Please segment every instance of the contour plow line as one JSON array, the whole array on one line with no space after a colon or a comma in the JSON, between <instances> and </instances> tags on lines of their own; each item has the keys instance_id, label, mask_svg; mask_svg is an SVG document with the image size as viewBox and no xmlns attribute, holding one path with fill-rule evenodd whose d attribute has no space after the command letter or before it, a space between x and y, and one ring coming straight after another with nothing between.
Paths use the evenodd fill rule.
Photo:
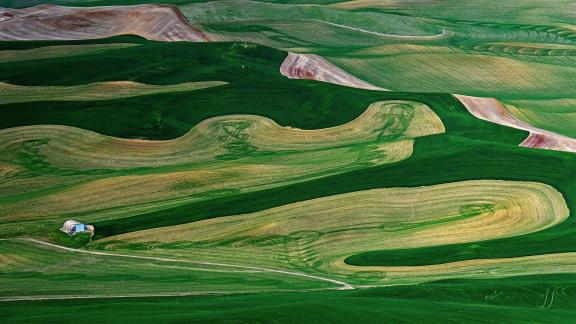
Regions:
<instances>
[{"instance_id":1,"label":"contour plow line","mask_svg":"<svg viewBox=\"0 0 576 324\"><path fill-rule=\"evenodd\" d=\"M421 41L437 40L446 37L448 33L444 28L442 31L440 34L423 36L413 35L399 35L395 34L383 33L362 29L340 24L335 23L327 21L316 19L304 19L307 20L314 21L346 29L356 31L363 33L370 34L382 37L388 39L398 40Z\"/></svg>"},{"instance_id":2,"label":"contour plow line","mask_svg":"<svg viewBox=\"0 0 576 324\"><path fill-rule=\"evenodd\" d=\"M395 100L376 102L370 105L365 112L352 121L335 127L313 130L306 130L281 126L272 120L265 117L252 115L229 115L209 118L196 125L186 134L176 139L161 141L126 139L107 136L79 128L59 125L40 125L16 127L0 130L0 147L8 157L21 151L20 146L35 147L55 166L75 169L108 167L121 168L162 166L198 162L210 162L222 155L235 153L267 153L300 152L373 143L377 145L397 145L407 141L411 143L413 138L430 135L444 133L445 128L438 116L426 105L414 102ZM410 156L411 152L406 152L406 157Z\"/></svg>"},{"instance_id":3,"label":"contour plow line","mask_svg":"<svg viewBox=\"0 0 576 324\"><path fill-rule=\"evenodd\" d=\"M158 261L164 262L183 263L230 268L273 273L282 274L290 276L294 276L331 283L340 286L335 288L325 288L321 290L347 290L356 289L350 284L343 281L314 275L291 271L252 266L245 266L241 265L216 262L208 262L159 257L152 257L124 254L103 252L84 250L66 247L30 238L14 238L10 239L0 239L3 241L22 241L57 249L68 252L113 257ZM33 300L44 299L44 297L22 296L23 297L13 296L0 298L0 301L19 300ZM86 298L92 298L87 296L64 296L60 297L56 296L50 296L46 299L63 299ZM159 294L156 296L173 296L198 295L198 293L180 293L176 294ZM117 295L112 296L107 296L108 298L121 297L139 297L136 295ZM150 297L156 295L144 295L141 297ZM94 298L102 298L102 296L94 296Z\"/></svg>"},{"instance_id":4,"label":"contour plow line","mask_svg":"<svg viewBox=\"0 0 576 324\"><path fill-rule=\"evenodd\" d=\"M533 182L490 180L474 180L436 185L408 188L390 188L366 190L303 201L248 214L220 217L185 224L121 234L94 242L91 248L113 251L132 251L138 246L138 253L159 256L175 255L217 262L223 260L275 268L291 269L340 278L355 286L411 284L445 279L464 278L488 278L531 274L576 272L576 260L573 252L483 260L472 258L466 261L418 266L356 266L345 263L346 259L355 254L378 250L401 250L490 240L525 235L554 227L567 219L569 211L562 194L549 185Z\"/></svg>"},{"instance_id":5,"label":"contour plow line","mask_svg":"<svg viewBox=\"0 0 576 324\"><path fill-rule=\"evenodd\" d=\"M127 43L111 43L109 44L94 44L72 45L59 45L47 46L29 49L24 49L4 50L0 51L0 63L16 62L20 61L44 59L90 54L103 53L114 50L127 48L131 47L140 46L139 44Z\"/></svg>"},{"instance_id":6,"label":"contour plow line","mask_svg":"<svg viewBox=\"0 0 576 324\"><path fill-rule=\"evenodd\" d=\"M560 134L533 126L520 120L506 110L505 106L496 99L492 98L485 98L454 94L454 95L466 108L471 114L480 119L494 123L515 128L524 130L531 133L520 145L525 147L538 148L570 152L576 152L576 139L571 138Z\"/></svg>"},{"instance_id":7,"label":"contour plow line","mask_svg":"<svg viewBox=\"0 0 576 324\"><path fill-rule=\"evenodd\" d=\"M195 201L210 199L214 197L266 189L403 160L412 155L414 138L443 133L445 128L438 116L425 104L403 101L383 101L372 104L364 113L348 123L324 129L305 130L281 126L264 117L249 115L232 115L210 118L198 124L187 134L174 140L154 141L124 139L106 136L78 128L58 125L46 125L15 127L0 131L0 148L4 153L0 160L0 175L3 175L0 191L14 196L0 208L0 219L13 222L4 226L0 231L11 231L24 222L36 219L55 221L65 220L68 213L81 213L92 222L119 216L126 217ZM45 188L62 188L32 197L14 194L41 190ZM149 168L143 173L130 173L132 168ZM109 188L123 188L111 192ZM30 172L36 172L34 177L30 178ZM54 177L61 174L67 177Z\"/></svg>"},{"instance_id":8,"label":"contour plow line","mask_svg":"<svg viewBox=\"0 0 576 324\"><path fill-rule=\"evenodd\" d=\"M189 82L171 85L156 85L146 84L129 81L109 81L105 82L97 82L83 85L63 86L23 86L0 82L0 104L4 104L37 101L83 101L104 100L173 92L183 92L208 88L228 84L228 83L220 81Z\"/></svg>"}]
</instances>

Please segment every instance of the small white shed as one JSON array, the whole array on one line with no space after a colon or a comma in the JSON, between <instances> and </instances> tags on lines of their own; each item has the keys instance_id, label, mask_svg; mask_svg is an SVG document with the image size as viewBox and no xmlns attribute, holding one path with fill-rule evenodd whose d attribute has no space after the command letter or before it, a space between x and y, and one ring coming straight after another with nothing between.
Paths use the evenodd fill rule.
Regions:
<instances>
[{"instance_id":1,"label":"small white shed","mask_svg":"<svg viewBox=\"0 0 576 324\"><path fill-rule=\"evenodd\" d=\"M61 230L69 235L73 235L79 233L85 232L89 232L93 233L95 228L91 225L84 224L79 222L75 220L67 220L63 225L61 229Z\"/></svg>"}]
</instances>

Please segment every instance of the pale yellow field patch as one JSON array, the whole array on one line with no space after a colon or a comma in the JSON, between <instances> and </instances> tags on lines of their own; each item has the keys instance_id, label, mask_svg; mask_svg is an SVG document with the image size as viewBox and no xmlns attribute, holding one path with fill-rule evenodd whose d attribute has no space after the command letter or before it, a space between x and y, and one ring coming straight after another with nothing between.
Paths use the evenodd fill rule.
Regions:
<instances>
[{"instance_id":1,"label":"pale yellow field patch","mask_svg":"<svg viewBox=\"0 0 576 324\"><path fill-rule=\"evenodd\" d=\"M74 45L55 45L23 50L4 50L0 51L0 63L4 63L29 60L46 59L60 57L66 57L78 55L82 55L100 53L112 50L126 48L135 46L139 46L139 44L124 43L116 43L112 44L96 44Z\"/></svg>"},{"instance_id":2,"label":"pale yellow field patch","mask_svg":"<svg viewBox=\"0 0 576 324\"><path fill-rule=\"evenodd\" d=\"M383 164L398 162L413 155L413 138L445 132L442 122L430 108L420 103L394 100L373 103L362 115L343 125L317 130L305 130L280 126L271 120L263 117L247 115L220 116L202 121L183 137L165 141L130 140L111 137L72 127L53 125L17 127L0 131L0 149L7 154L2 158L12 161L22 161L21 172L0 184L0 192L16 192L20 194L51 189L28 197L22 195L6 200L0 211L0 220L13 222L2 230L9 232L22 226L20 222L31 222L35 220L58 221L81 216L84 222L92 222L129 216L213 198L272 188ZM37 173L34 177L29 177L27 167ZM62 178L49 175L65 174ZM53 183L61 178L62 183Z\"/></svg>"},{"instance_id":3,"label":"pale yellow field patch","mask_svg":"<svg viewBox=\"0 0 576 324\"><path fill-rule=\"evenodd\" d=\"M75 169L98 168L120 168L165 166L192 163L209 162L221 155L254 152L271 153L297 150L304 151L372 142L379 145L407 140L421 136L443 133L445 130L442 122L430 108L420 103L404 101L384 101L371 104L365 112L354 120L344 125L318 130L303 130L281 126L268 118L250 115L233 115L210 118L198 124L186 134L174 140L156 141L122 139L103 135L77 128L58 125L43 125L18 127L0 130L0 148L8 154L17 154L33 141L39 143L34 146L54 167Z\"/></svg>"},{"instance_id":4,"label":"pale yellow field patch","mask_svg":"<svg viewBox=\"0 0 576 324\"><path fill-rule=\"evenodd\" d=\"M341 278L348 282L365 285L412 283L448 278L475 277L476 271L458 272L458 262L442 265L430 265L432 271L417 271L423 267L357 267L344 264L343 260L351 255L367 251L426 247L480 241L528 234L557 225L568 217L568 208L561 194L553 188L542 183L492 180L475 180L422 187L376 189L320 198L279 207L250 214L215 218L193 223L130 233L104 239L99 246L114 250L130 249L132 243L149 247L148 254L169 255L211 261L223 260L243 264L292 269ZM474 260L464 261L481 269L484 276L492 266L501 275L517 275L537 273L544 267L524 267L524 259L487 262ZM573 271L576 260L569 262L562 256L560 272Z\"/></svg>"},{"instance_id":5,"label":"pale yellow field patch","mask_svg":"<svg viewBox=\"0 0 576 324\"><path fill-rule=\"evenodd\" d=\"M143 95L173 92L191 91L228 84L228 83L220 81L190 82L171 85L151 85L127 81L111 81L109 82L98 82L84 85L64 86L22 86L5 83L0 83L0 104L4 104L37 101L81 101L104 100L130 97Z\"/></svg>"},{"instance_id":6,"label":"pale yellow field patch","mask_svg":"<svg viewBox=\"0 0 576 324\"><path fill-rule=\"evenodd\" d=\"M519 257L486 259L478 259L434 265L419 266L391 267L380 267L368 266L364 267L352 266L345 264L342 259L334 263L334 267L342 267L359 273L368 276L380 273L387 275L382 282L394 282L398 284L409 284L430 281L459 278L480 279L498 278L503 277L523 275L553 274L566 273L576 273L576 253L572 252Z\"/></svg>"},{"instance_id":7,"label":"pale yellow field patch","mask_svg":"<svg viewBox=\"0 0 576 324\"><path fill-rule=\"evenodd\" d=\"M336 8L345 9L355 9L359 8L378 7L393 7L398 5L403 2L396 0L352 0L348 1L338 2L329 5ZM427 1L422 1L425 2Z\"/></svg>"}]
</instances>

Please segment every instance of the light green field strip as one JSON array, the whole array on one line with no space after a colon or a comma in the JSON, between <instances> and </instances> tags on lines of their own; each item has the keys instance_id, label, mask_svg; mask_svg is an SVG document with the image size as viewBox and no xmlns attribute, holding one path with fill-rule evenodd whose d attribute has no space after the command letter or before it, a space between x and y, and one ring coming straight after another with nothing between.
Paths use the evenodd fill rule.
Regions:
<instances>
[{"instance_id":1,"label":"light green field strip","mask_svg":"<svg viewBox=\"0 0 576 324\"><path fill-rule=\"evenodd\" d=\"M372 84L396 91L437 92L449 92L484 97L511 98L531 98L536 97L545 98L552 95L559 97L570 97L576 93L572 83L573 77L576 73L576 62L571 66L546 64L515 59L506 57L476 54L438 53L409 53L398 55L377 55L370 57L326 57L326 59L363 80Z\"/></svg>"},{"instance_id":2,"label":"light green field strip","mask_svg":"<svg viewBox=\"0 0 576 324\"><path fill-rule=\"evenodd\" d=\"M276 4L244 0L234 1L214 1L206 3L184 5L179 7L188 20L200 23L211 22L234 23L249 22L254 23L259 21L270 22L281 20L304 21L309 21L377 36L433 36L441 33L441 30L435 29L430 25L413 18L379 13L362 12L351 16L347 10L338 10L324 6ZM388 19L380 19L384 16ZM297 29L294 25L293 30Z\"/></svg>"},{"instance_id":3,"label":"light green field strip","mask_svg":"<svg viewBox=\"0 0 576 324\"><path fill-rule=\"evenodd\" d=\"M22 50L6 50L0 51L0 63L3 63L19 61L41 59L46 59L60 57L66 57L80 55L102 53L107 51L135 46L139 46L138 44L122 43L115 43L113 44L96 44L74 45L62 45L41 47L32 49Z\"/></svg>"},{"instance_id":4,"label":"light green field strip","mask_svg":"<svg viewBox=\"0 0 576 324\"><path fill-rule=\"evenodd\" d=\"M576 98L559 98L561 99L537 100L503 100L502 102L507 110L517 118L525 122L544 129L550 130L569 137L576 138L576 128L573 126L576 125Z\"/></svg>"},{"instance_id":5,"label":"light green field strip","mask_svg":"<svg viewBox=\"0 0 576 324\"><path fill-rule=\"evenodd\" d=\"M445 31L430 24L425 20L410 17L379 13L366 12L351 14L345 10L337 10L322 6L274 4L251 1L215 1L207 3L179 6L182 12L188 20L202 25L202 30L213 40L222 41L242 40L282 48L305 47L309 45L316 46L341 46L376 45L388 40L433 40L443 36Z\"/></svg>"},{"instance_id":6,"label":"light green field strip","mask_svg":"<svg viewBox=\"0 0 576 324\"><path fill-rule=\"evenodd\" d=\"M366 111L354 120L341 126L316 130L304 130L288 127L282 127L266 117L247 115L233 115L210 118L201 122L186 134L174 140L157 141L126 139L116 138L77 128L57 125L44 125L26 126L0 130L0 147L5 153L6 161L18 161L23 152L29 152L42 157L54 167L72 169L110 168L115 169L142 167L154 167L194 163L205 163L221 157L253 153L261 155L279 153L298 152L370 143L382 144L402 142L416 137L445 132L442 122L430 108L421 103L402 101L383 101L371 104Z\"/></svg>"},{"instance_id":7,"label":"light green field strip","mask_svg":"<svg viewBox=\"0 0 576 324\"><path fill-rule=\"evenodd\" d=\"M245 115L236 115L211 118L199 124L187 134L175 140L163 141L128 140L105 136L76 128L61 126L27 126L0 131L0 148L5 153L2 158L6 176L0 185L0 192L7 194L0 201L0 221L4 223L0 231L2 235L23 233L27 230L41 231L44 226L53 226L66 218L80 217L87 222L123 217L197 201L280 186L378 165L396 162L407 158L412 155L413 138L445 132L443 124L430 108L420 103L401 101L386 101L372 104L362 115L344 125L318 130L303 130L280 126L267 118Z\"/></svg>"},{"instance_id":8,"label":"light green field strip","mask_svg":"<svg viewBox=\"0 0 576 324\"><path fill-rule=\"evenodd\" d=\"M489 8L476 3L462 4L421 1L417 4L392 1L356 1L325 6L257 3L252 1L218 1L207 3L181 6L182 13L191 21L197 22L212 39L222 41L249 41L298 53L318 54L346 72L369 84L394 91L427 92L447 92L505 100L561 97L570 98L576 96L576 91L572 85L576 69L576 47L574 41L576 30L569 24L574 21L560 19L565 12L560 13L554 8L545 9L538 5L506 1L504 6L501 1ZM397 15L375 10L348 10L355 8L369 8L374 7L407 14ZM550 122L534 120L534 125L542 126ZM534 106L521 107L535 111ZM515 20L518 25L511 25L510 20ZM572 4L563 3L567 8ZM469 10L461 10L463 5Z\"/></svg>"},{"instance_id":9,"label":"light green field strip","mask_svg":"<svg viewBox=\"0 0 576 324\"><path fill-rule=\"evenodd\" d=\"M427 36L416 36L389 34L356 29L348 26L328 23L321 20L294 20L288 19L266 20L251 20L247 19L235 22L219 22L216 27L217 31L207 32L210 38L216 41L228 41L251 42L301 53L314 53L321 47L353 46L375 46L387 41L430 41L446 37L446 32L441 30L434 34ZM256 24L272 31L264 32L250 30ZM234 27L225 28L229 25ZM310 45L310 49L305 49ZM402 31L398 28L397 32Z\"/></svg>"},{"instance_id":10,"label":"light green field strip","mask_svg":"<svg viewBox=\"0 0 576 324\"><path fill-rule=\"evenodd\" d=\"M574 23L573 13L576 8L576 4L570 0L555 0L553 5L548 5L539 0L525 0L521 1L509 0L494 0L472 1L448 0L439 1L431 0L405 1L391 0L353 0L333 3L328 6L341 9L353 9L372 8L385 9L414 16L461 20L491 22L528 24L561 23Z\"/></svg>"},{"instance_id":11,"label":"light green field strip","mask_svg":"<svg viewBox=\"0 0 576 324\"><path fill-rule=\"evenodd\" d=\"M22 86L9 84L0 82L0 104L14 103L36 101L83 101L102 100L131 97L135 96L162 93L189 91L203 89L228 84L228 83L220 81L192 82L183 83L172 85L150 85L127 81L112 81L110 82L100 82L83 85L65 86Z\"/></svg>"},{"instance_id":12,"label":"light green field strip","mask_svg":"<svg viewBox=\"0 0 576 324\"><path fill-rule=\"evenodd\" d=\"M489 180L476 180L413 188L376 189L320 198L288 205L250 214L216 218L187 224L129 233L105 239L94 244L93 248L150 255L169 255L182 258L210 261L224 260L240 264L290 269L342 279L356 285L406 284L450 278L476 278L576 271L576 253L493 260L476 260L418 267L357 267L344 264L343 260L351 255L365 251L424 247L486 240L528 234L557 225L568 217L569 211L561 194L550 186L538 183Z\"/></svg>"},{"instance_id":13,"label":"light green field strip","mask_svg":"<svg viewBox=\"0 0 576 324\"><path fill-rule=\"evenodd\" d=\"M30 300L91 298L106 297L110 298L129 297L194 295L231 293L331 289L338 289L346 284L337 281L294 272L220 264L197 263L166 258L144 258L125 255L110 255L103 253L60 248L39 242L19 240L0 240L0 301L11 300Z\"/></svg>"},{"instance_id":14,"label":"light green field strip","mask_svg":"<svg viewBox=\"0 0 576 324\"><path fill-rule=\"evenodd\" d=\"M559 6L545 8L536 1L490 1L491 4L424 1L412 2L361 0L335 3L327 6L283 4L269 4L250 1L219 1L181 6L182 13L191 21L197 22L212 39L222 41L249 41L298 53L317 54L346 72L369 84L394 91L427 92L448 92L503 100L561 98L574 98L576 91L572 85L576 69L575 26L567 10L558 8L576 8L572 2L563 0ZM535 126L565 134L570 132L570 117L555 125L536 106L526 105L518 108L524 110L515 114Z\"/></svg>"}]
</instances>

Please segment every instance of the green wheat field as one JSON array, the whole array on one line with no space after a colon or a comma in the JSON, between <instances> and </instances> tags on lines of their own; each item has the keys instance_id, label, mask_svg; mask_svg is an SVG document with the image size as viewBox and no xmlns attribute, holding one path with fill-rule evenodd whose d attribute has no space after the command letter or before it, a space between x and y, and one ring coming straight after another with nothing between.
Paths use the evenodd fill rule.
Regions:
<instances>
[{"instance_id":1,"label":"green wheat field","mask_svg":"<svg viewBox=\"0 0 576 324\"><path fill-rule=\"evenodd\" d=\"M0 0L0 323L149 323L576 323L576 2L569 0L442 0L257 0Z\"/></svg>"}]
</instances>

